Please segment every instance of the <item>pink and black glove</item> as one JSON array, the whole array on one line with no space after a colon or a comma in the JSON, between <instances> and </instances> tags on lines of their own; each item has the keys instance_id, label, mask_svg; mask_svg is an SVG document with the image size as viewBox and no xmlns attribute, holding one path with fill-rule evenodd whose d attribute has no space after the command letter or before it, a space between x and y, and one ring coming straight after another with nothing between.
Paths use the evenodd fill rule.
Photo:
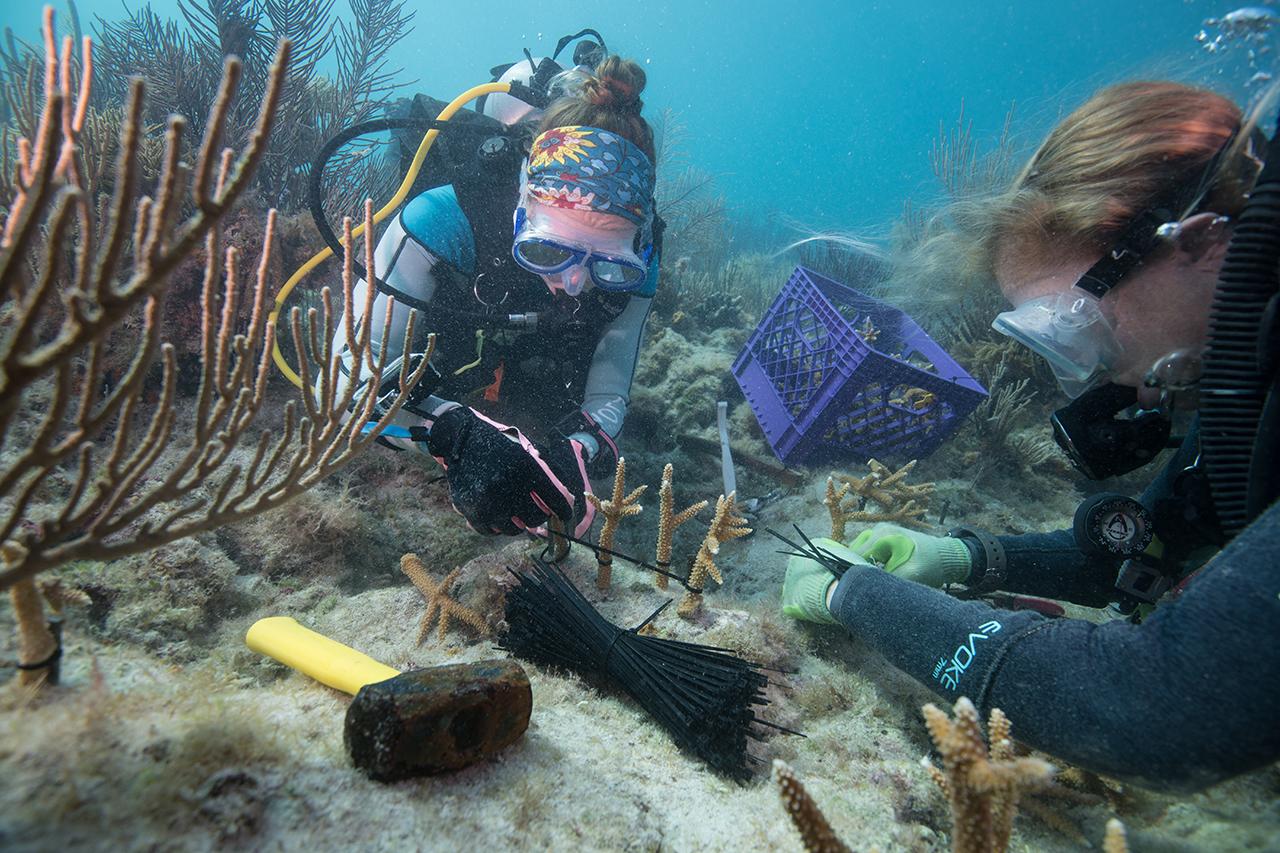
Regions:
<instances>
[{"instance_id":1,"label":"pink and black glove","mask_svg":"<svg viewBox=\"0 0 1280 853\"><path fill-rule=\"evenodd\" d=\"M552 515L565 520L577 520L586 501L582 498L580 485L567 486L557 472L557 468L567 472L574 466L574 460L559 447L549 455L557 460L554 467L519 430L493 421L468 408L458 407L445 411L434 419L427 441L428 450L445 468L452 504L473 529L480 533L514 535L525 529L542 526Z\"/></svg>"},{"instance_id":2,"label":"pink and black glove","mask_svg":"<svg viewBox=\"0 0 1280 853\"><path fill-rule=\"evenodd\" d=\"M541 456L557 477L569 490L573 497L574 516L570 517L560 516L575 537L582 538L590 528L594 517L594 507L584 496L592 490L587 470L588 466L587 451L581 441L567 437L552 438L548 447L541 451Z\"/></svg>"}]
</instances>

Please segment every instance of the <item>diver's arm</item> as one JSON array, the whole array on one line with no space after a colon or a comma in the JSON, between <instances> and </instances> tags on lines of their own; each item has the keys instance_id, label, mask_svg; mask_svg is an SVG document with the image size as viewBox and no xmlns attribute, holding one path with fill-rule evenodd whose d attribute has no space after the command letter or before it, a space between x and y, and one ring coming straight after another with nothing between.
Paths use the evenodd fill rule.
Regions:
<instances>
[{"instance_id":1,"label":"diver's arm","mask_svg":"<svg viewBox=\"0 0 1280 853\"><path fill-rule=\"evenodd\" d=\"M387 363L392 366L405 350L404 335L412 301L421 304L430 302L435 293L436 281L432 270L436 262L435 257L406 231L400 217L396 217L375 247L375 270L392 292L378 291L373 299L370 328L370 351L375 354L381 352L385 313L391 297L396 295L390 326L390 338L387 343ZM348 348L344 322L339 320L333 341L333 348L341 357L340 394L352 367L352 355ZM362 278L354 288L352 305L354 325L360 323L369 284ZM401 410L391 424L406 427L423 425L423 417ZM425 408L431 411L447 408L450 402L431 395ZM384 436L385 440L399 448L416 448L415 444L407 439ZM420 316L418 324L419 336L425 340ZM363 376L368 376L367 366Z\"/></svg>"},{"instance_id":2,"label":"diver's arm","mask_svg":"<svg viewBox=\"0 0 1280 853\"><path fill-rule=\"evenodd\" d=\"M1001 590L1058 599L1094 607L1103 607L1112 599L1118 567L1116 563L1087 556L1077 548L1071 529L1048 532L996 537L1004 548L1007 565L1006 580L998 585ZM971 576L980 576L985 567L985 557L980 547L970 549L976 565Z\"/></svg>"},{"instance_id":3,"label":"diver's arm","mask_svg":"<svg viewBox=\"0 0 1280 853\"><path fill-rule=\"evenodd\" d=\"M585 385L582 409L610 438L616 438L623 426L643 331L652 303L652 297L632 296L624 309L606 329L596 347ZM596 438L586 433L575 433L571 437L582 441L592 457L598 450Z\"/></svg>"},{"instance_id":4,"label":"diver's arm","mask_svg":"<svg viewBox=\"0 0 1280 853\"><path fill-rule=\"evenodd\" d=\"M1104 607L1115 595L1114 585L1119 567L1119 562L1086 555L1078 549L1071 529L1050 532L996 537L1004 548L1008 565L1006 580L1000 586L1005 591L1044 596L1094 607ZM1177 477L1198 457L1198 422L1193 425L1178 451L1144 491L1140 501L1150 510L1160 501L1173 494ZM985 563L981 547L971 549L976 562ZM975 575L980 574L985 565L975 565Z\"/></svg>"},{"instance_id":5,"label":"diver's arm","mask_svg":"<svg viewBox=\"0 0 1280 853\"><path fill-rule=\"evenodd\" d=\"M959 601L937 591L870 568L852 567L838 583L830 611L856 636L949 701L968 695L985 714L999 706L1013 722L1019 740L1092 771L1130 780L1152 789L1196 790L1280 759L1280 726L1275 726L1274 713L1280 691L1280 504L1274 505L1213 560L1178 599L1164 605L1140 625L1117 621L1102 624L993 609L979 603Z\"/></svg>"}]
</instances>

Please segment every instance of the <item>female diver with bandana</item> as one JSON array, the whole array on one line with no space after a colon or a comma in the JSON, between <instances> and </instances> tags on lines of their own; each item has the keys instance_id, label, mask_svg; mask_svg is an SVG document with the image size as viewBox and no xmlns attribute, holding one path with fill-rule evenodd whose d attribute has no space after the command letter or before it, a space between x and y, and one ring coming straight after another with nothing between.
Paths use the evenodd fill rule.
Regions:
<instances>
[{"instance_id":1,"label":"female diver with bandana","mask_svg":"<svg viewBox=\"0 0 1280 853\"><path fill-rule=\"evenodd\" d=\"M984 715L997 706L1016 722L1020 741L1084 768L1158 789L1195 790L1280 759L1280 727L1274 722L1280 682L1280 505L1275 499L1280 432L1260 421L1248 475L1250 508L1230 531L1235 493L1221 489L1239 459L1217 469L1200 465L1229 432L1210 422L1219 398L1226 401L1229 429L1241 429L1244 380L1256 358L1251 344L1223 356L1232 385L1212 386L1207 366L1241 325L1237 315L1220 311L1240 298L1240 275L1257 276L1257 290L1275 306L1275 255L1255 257L1260 223L1274 230L1277 162L1269 162L1259 181L1259 133L1235 105L1220 95L1178 84L1150 82L1104 89L1059 123L1008 190L966 205L956 220L973 225L973 256L985 278L996 281L1012 306L993 325L1048 361L1068 395L1102 406L1094 439L1124 434L1124 423L1109 418L1140 395L1148 409L1163 395L1193 408L1201 353L1206 367L1196 426L1142 498L1146 518L1122 495L1082 503L1075 530L999 537L960 527L945 538L880 524L846 544L817 539L818 553L790 558L782 594L783 612L796 619L840 625L949 701L967 695ZM959 600L932 588L961 583L979 594L998 590L1064 599L1097 608L1116 600L1150 616L1099 624ZM1137 467L1086 443L1088 431L1066 422L1056 425L1077 462L1098 478ZM1143 543L1137 521L1155 531L1157 549ZM1280 145L1272 141L1266 159L1280 158ZM1135 546L1117 557L1127 536ZM1251 239L1231 242L1236 228Z\"/></svg>"},{"instance_id":2,"label":"female diver with bandana","mask_svg":"<svg viewBox=\"0 0 1280 853\"><path fill-rule=\"evenodd\" d=\"M581 536L592 522L589 476L611 474L617 458L614 440L623 425L641 334L657 284L659 259L654 237L654 134L641 113L646 74L636 63L610 55L592 71L584 66L561 75L554 81L563 94L542 112L507 95L489 96L483 111L507 126L510 138L532 139L516 180L478 174L475 184L437 187L412 199L380 239L375 254L379 291L372 311L382 317L388 296L397 300L391 329L404 329L404 313L412 306L425 314L421 341L390 340L390 357L423 352L426 330L438 334L433 366L441 378L431 396L406 407L387 441L395 446L426 450L444 466L453 505L477 532L513 535L557 517ZM334 347L345 349L345 335L338 334ZM354 304L362 304L363 280Z\"/></svg>"}]
</instances>

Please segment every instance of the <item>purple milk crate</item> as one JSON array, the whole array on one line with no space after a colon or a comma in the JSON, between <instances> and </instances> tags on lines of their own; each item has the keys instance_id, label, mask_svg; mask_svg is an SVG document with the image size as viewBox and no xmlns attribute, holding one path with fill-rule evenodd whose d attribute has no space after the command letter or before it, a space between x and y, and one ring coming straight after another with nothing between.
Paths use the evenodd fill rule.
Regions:
<instances>
[{"instance_id":1,"label":"purple milk crate","mask_svg":"<svg viewBox=\"0 0 1280 853\"><path fill-rule=\"evenodd\" d=\"M987 395L987 391L945 352L920 326L901 310L801 266L797 267L732 365L733 373L777 457L786 465L864 461L871 456L890 463L922 458L937 449Z\"/></svg>"}]
</instances>

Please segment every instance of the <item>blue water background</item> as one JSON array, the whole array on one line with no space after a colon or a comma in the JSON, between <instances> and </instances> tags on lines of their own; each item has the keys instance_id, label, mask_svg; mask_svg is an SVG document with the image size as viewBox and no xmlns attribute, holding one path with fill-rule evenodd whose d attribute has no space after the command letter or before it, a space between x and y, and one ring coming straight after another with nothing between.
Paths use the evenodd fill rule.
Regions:
<instances>
[{"instance_id":1,"label":"blue water background","mask_svg":"<svg viewBox=\"0 0 1280 853\"><path fill-rule=\"evenodd\" d=\"M487 80L490 66L519 59L526 45L536 55L549 54L559 36L590 25L602 31L611 49L642 62L651 77L645 96L647 116L671 107L685 127L691 163L713 175L731 210L748 219L785 219L813 227L882 231L910 196L917 204L937 195L928 153L941 124L952 127L962 103L978 140L995 140L1010 105L1016 102L1015 133L1023 147L1031 146L1052 122L1102 84L1140 77L1168 77L1209 85L1243 100L1248 74L1240 50L1210 57L1193 39L1205 19L1237 6L1196 0L1149 0L1062 2L798 2L531 3L508 0L474 0L464 4L419 2L416 29L392 57L413 87L447 100L468 86ZM40 2L10 0L0 12L0 22L30 39L38 30ZM119 17L120 0L82 0L78 5L86 31L95 14ZM152 4L163 16L178 17L174 0Z\"/></svg>"}]
</instances>

